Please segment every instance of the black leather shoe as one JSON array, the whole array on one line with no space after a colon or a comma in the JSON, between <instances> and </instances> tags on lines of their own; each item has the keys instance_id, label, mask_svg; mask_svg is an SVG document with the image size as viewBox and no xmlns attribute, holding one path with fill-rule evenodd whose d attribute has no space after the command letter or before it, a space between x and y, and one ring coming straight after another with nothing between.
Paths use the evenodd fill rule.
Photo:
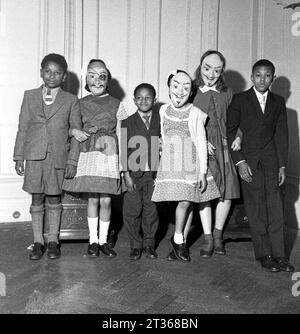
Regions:
<instances>
[{"instance_id":1,"label":"black leather shoe","mask_svg":"<svg viewBox=\"0 0 300 334\"><path fill-rule=\"evenodd\" d=\"M60 257L61 255L60 249L58 243L54 242L49 242L48 245L48 249L47 254L49 259L56 259Z\"/></svg>"},{"instance_id":2,"label":"black leather shoe","mask_svg":"<svg viewBox=\"0 0 300 334\"><path fill-rule=\"evenodd\" d=\"M114 230L111 230L108 235L107 242L110 248L114 248L116 243L116 240L117 238Z\"/></svg>"},{"instance_id":3,"label":"black leather shoe","mask_svg":"<svg viewBox=\"0 0 300 334\"><path fill-rule=\"evenodd\" d=\"M276 258L275 261L277 264L280 271L291 272L292 272L296 269L288 262L288 260L284 258Z\"/></svg>"},{"instance_id":4,"label":"black leather shoe","mask_svg":"<svg viewBox=\"0 0 300 334\"><path fill-rule=\"evenodd\" d=\"M131 248L130 255L130 259L134 261L139 260L141 257L141 249L139 248L133 248L132 250Z\"/></svg>"},{"instance_id":5,"label":"black leather shoe","mask_svg":"<svg viewBox=\"0 0 300 334\"><path fill-rule=\"evenodd\" d=\"M264 256L262 257L257 259L261 264L263 270L270 272L278 272L280 271L279 266L271 256Z\"/></svg>"},{"instance_id":6,"label":"black leather shoe","mask_svg":"<svg viewBox=\"0 0 300 334\"><path fill-rule=\"evenodd\" d=\"M155 250L151 247L145 247L143 251L145 253L146 257L146 258L153 259L157 259L158 257L158 256Z\"/></svg>"},{"instance_id":7,"label":"black leather shoe","mask_svg":"<svg viewBox=\"0 0 300 334\"><path fill-rule=\"evenodd\" d=\"M41 259L45 251L45 246L43 244L36 242L34 245L32 250L30 254L29 255L30 260L37 260Z\"/></svg>"},{"instance_id":8,"label":"black leather shoe","mask_svg":"<svg viewBox=\"0 0 300 334\"><path fill-rule=\"evenodd\" d=\"M174 252L174 254L177 258L178 259L185 262L190 261L190 258L188 250L185 244L185 243L180 244L176 244L174 241L173 236L170 240L170 242Z\"/></svg>"},{"instance_id":9,"label":"black leather shoe","mask_svg":"<svg viewBox=\"0 0 300 334\"><path fill-rule=\"evenodd\" d=\"M93 243L88 245L87 255L90 257L95 257L99 256L99 245L97 243Z\"/></svg>"},{"instance_id":10,"label":"black leather shoe","mask_svg":"<svg viewBox=\"0 0 300 334\"><path fill-rule=\"evenodd\" d=\"M111 257L109 258L113 258L117 256L116 252L109 246L110 245L106 243L104 244L99 246L100 251L106 256Z\"/></svg>"},{"instance_id":11,"label":"black leather shoe","mask_svg":"<svg viewBox=\"0 0 300 334\"><path fill-rule=\"evenodd\" d=\"M174 261L178 260L174 252L174 250L172 250L167 257L167 260L170 261Z\"/></svg>"}]
</instances>

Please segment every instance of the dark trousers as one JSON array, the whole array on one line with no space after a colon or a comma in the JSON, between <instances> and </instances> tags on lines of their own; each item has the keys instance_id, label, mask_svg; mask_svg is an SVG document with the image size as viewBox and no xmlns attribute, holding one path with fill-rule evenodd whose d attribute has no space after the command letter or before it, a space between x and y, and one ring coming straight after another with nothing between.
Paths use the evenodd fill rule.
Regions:
<instances>
[{"instance_id":1,"label":"dark trousers","mask_svg":"<svg viewBox=\"0 0 300 334\"><path fill-rule=\"evenodd\" d=\"M124 195L123 204L123 215L124 223L129 235L130 245L131 248L136 248L155 247L155 235L158 227L159 219L156 205L151 199L154 188L153 172L143 172L141 177L136 178L132 175L133 180L136 185L136 190L131 192L127 191Z\"/></svg>"},{"instance_id":2,"label":"dark trousers","mask_svg":"<svg viewBox=\"0 0 300 334\"><path fill-rule=\"evenodd\" d=\"M242 180L241 182L244 199L245 209L249 220L250 230L254 248L255 258L257 259L263 256L270 255L275 258L284 256L284 227L283 206L279 187L278 186L278 170L275 169L269 166L264 166L263 163L259 163L257 170L253 171L252 182L248 183Z\"/></svg>"}]
</instances>

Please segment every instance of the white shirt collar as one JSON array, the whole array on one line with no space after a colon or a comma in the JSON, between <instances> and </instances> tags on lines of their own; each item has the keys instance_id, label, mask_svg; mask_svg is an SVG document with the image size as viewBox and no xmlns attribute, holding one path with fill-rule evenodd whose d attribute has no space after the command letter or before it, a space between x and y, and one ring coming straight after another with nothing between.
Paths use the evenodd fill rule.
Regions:
<instances>
[{"instance_id":1,"label":"white shirt collar","mask_svg":"<svg viewBox=\"0 0 300 334\"><path fill-rule=\"evenodd\" d=\"M209 87L211 86L204 85L203 87L199 87L200 91L203 93L204 93L211 90L216 92L218 93L220 92L216 89L216 85Z\"/></svg>"},{"instance_id":2,"label":"white shirt collar","mask_svg":"<svg viewBox=\"0 0 300 334\"><path fill-rule=\"evenodd\" d=\"M258 99L260 101L262 100L262 96L265 96L265 101L267 100L268 92L269 92L268 90L263 94L257 91L257 90L253 85L253 88Z\"/></svg>"},{"instance_id":3,"label":"white shirt collar","mask_svg":"<svg viewBox=\"0 0 300 334\"><path fill-rule=\"evenodd\" d=\"M152 115L152 110L148 111L150 112L144 113L138 110L138 112L143 121L145 121L143 117L144 116L150 116L149 121L150 123Z\"/></svg>"}]
</instances>

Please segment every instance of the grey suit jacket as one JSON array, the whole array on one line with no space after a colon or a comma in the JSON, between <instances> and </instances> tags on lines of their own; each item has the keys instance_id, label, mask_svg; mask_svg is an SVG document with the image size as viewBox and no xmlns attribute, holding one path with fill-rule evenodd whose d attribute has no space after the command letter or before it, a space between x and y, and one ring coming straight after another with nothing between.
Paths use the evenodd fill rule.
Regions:
<instances>
[{"instance_id":1,"label":"grey suit jacket","mask_svg":"<svg viewBox=\"0 0 300 334\"><path fill-rule=\"evenodd\" d=\"M69 139L69 129L74 128L81 129L82 125L79 105L77 97L60 89L52 106L50 113L46 115L43 108L42 87L25 91L20 113L18 131L17 133L13 157L14 161L21 160L40 160L45 158L47 152L48 144L52 143L52 153L54 154L55 168L65 168L66 164L77 165L79 154L79 142L73 137Z\"/></svg>"}]
</instances>

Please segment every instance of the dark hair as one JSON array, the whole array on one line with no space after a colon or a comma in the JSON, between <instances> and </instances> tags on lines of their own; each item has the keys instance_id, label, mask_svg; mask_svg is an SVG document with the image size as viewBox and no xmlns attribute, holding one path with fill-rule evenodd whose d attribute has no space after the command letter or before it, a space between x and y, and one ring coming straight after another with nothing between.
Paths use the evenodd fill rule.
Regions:
<instances>
[{"instance_id":1,"label":"dark hair","mask_svg":"<svg viewBox=\"0 0 300 334\"><path fill-rule=\"evenodd\" d=\"M41 63L41 68L43 69L49 62L53 62L59 65L62 69L65 74L67 71L68 66L66 60L64 56L63 56L59 54L51 53L47 55L43 58L43 59Z\"/></svg>"},{"instance_id":2,"label":"dark hair","mask_svg":"<svg viewBox=\"0 0 300 334\"><path fill-rule=\"evenodd\" d=\"M142 83L140 84L135 88L134 93L134 97L136 97L137 92L141 89L148 89L152 94L154 99L156 96L156 91L154 87L150 84L146 83Z\"/></svg>"},{"instance_id":3,"label":"dark hair","mask_svg":"<svg viewBox=\"0 0 300 334\"><path fill-rule=\"evenodd\" d=\"M108 73L108 82L110 81L112 77L111 78L111 74L109 70L106 66L105 62L103 60L99 59L91 59L88 64L87 67L93 63L98 62L102 63L106 69ZM87 81L84 88L89 92L91 92L88 86Z\"/></svg>"},{"instance_id":4,"label":"dark hair","mask_svg":"<svg viewBox=\"0 0 300 334\"><path fill-rule=\"evenodd\" d=\"M221 60L223 64L223 67L222 72L216 84L216 89L220 91L227 91L227 86L224 79L224 70L226 66L226 60L222 53L216 50L208 50L203 54L201 58L200 63L196 70L195 75L194 85L198 88L198 87L202 87L205 85L203 79L202 80L201 70L202 64L205 58L210 55L214 54L218 55Z\"/></svg>"},{"instance_id":5,"label":"dark hair","mask_svg":"<svg viewBox=\"0 0 300 334\"><path fill-rule=\"evenodd\" d=\"M183 70L178 69L174 71L176 73L172 73L168 76L167 80L167 84L169 88L170 86L171 80L175 75L179 73L183 73L187 75L189 78L190 76L187 72Z\"/></svg>"},{"instance_id":6,"label":"dark hair","mask_svg":"<svg viewBox=\"0 0 300 334\"><path fill-rule=\"evenodd\" d=\"M252 73L254 73L255 69L258 67L264 66L270 68L272 71L274 76L275 72L275 68L274 64L270 61L266 59L260 59L262 60L258 60L253 66L252 69Z\"/></svg>"}]
</instances>

